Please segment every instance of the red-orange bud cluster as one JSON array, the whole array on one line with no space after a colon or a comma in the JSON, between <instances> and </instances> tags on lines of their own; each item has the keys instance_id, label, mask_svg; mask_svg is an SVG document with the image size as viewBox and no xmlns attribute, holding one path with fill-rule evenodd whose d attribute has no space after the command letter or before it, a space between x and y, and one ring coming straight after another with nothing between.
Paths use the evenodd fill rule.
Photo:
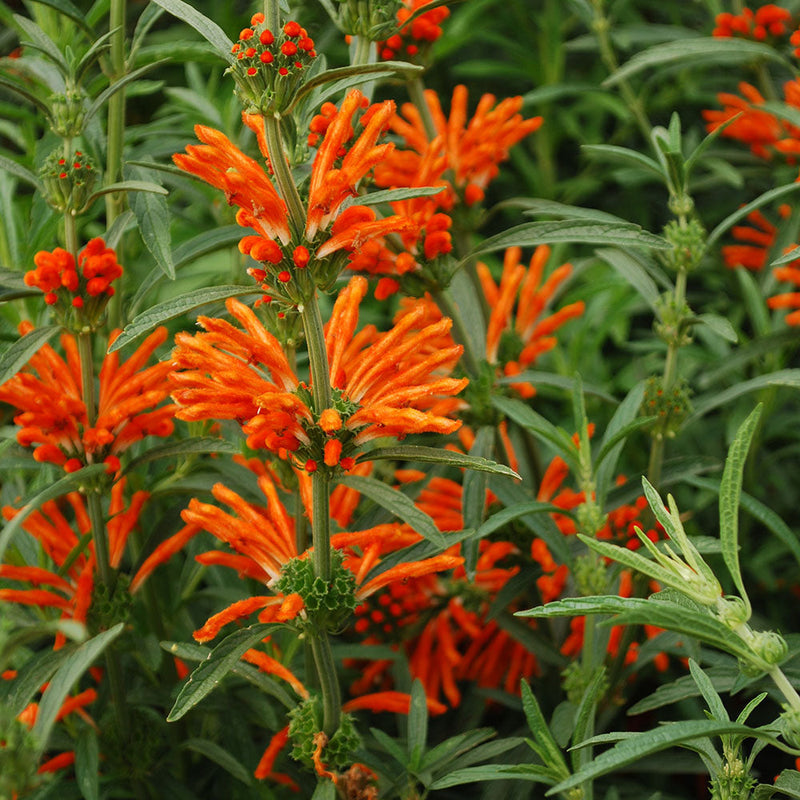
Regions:
<instances>
[{"instance_id":1,"label":"red-orange bud cluster","mask_svg":"<svg viewBox=\"0 0 800 800\"><path fill-rule=\"evenodd\" d=\"M399 26L403 26L399 32L383 42L378 42L378 51L382 59L389 60L406 57L413 58L418 54L421 46L429 45L438 39L442 34L441 24L449 15L449 9L443 5L422 14L414 19L410 25L404 25L411 16L420 8L430 3L432 0L404 0L404 6L397 13L397 21Z\"/></svg>"},{"instance_id":2,"label":"red-orange bud cluster","mask_svg":"<svg viewBox=\"0 0 800 800\"><path fill-rule=\"evenodd\" d=\"M789 10L773 4L766 4L754 12L748 8L744 8L741 14L736 15L727 12L716 15L716 26L712 32L714 37L737 37L763 41L770 36L776 37L785 35L788 31L792 15Z\"/></svg>"}]
</instances>

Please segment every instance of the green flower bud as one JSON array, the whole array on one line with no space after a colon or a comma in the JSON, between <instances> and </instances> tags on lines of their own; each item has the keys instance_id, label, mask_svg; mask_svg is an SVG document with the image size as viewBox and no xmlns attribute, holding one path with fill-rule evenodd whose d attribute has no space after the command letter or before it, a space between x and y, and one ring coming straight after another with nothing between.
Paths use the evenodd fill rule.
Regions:
<instances>
[{"instance_id":1,"label":"green flower bud","mask_svg":"<svg viewBox=\"0 0 800 800\"><path fill-rule=\"evenodd\" d=\"M61 138L68 139L79 136L82 131L85 113L84 106L84 97L82 93L73 89L69 89L64 93L53 94L50 99L51 121L51 130Z\"/></svg>"},{"instance_id":2,"label":"green flower bud","mask_svg":"<svg viewBox=\"0 0 800 800\"><path fill-rule=\"evenodd\" d=\"M784 660L788 654L788 645L784 638L778 633L771 631L765 631L761 632L756 632L750 646L756 654L765 662L770 665L778 664Z\"/></svg>"},{"instance_id":3,"label":"green flower bud","mask_svg":"<svg viewBox=\"0 0 800 800\"><path fill-rule=\"evenodd\" d=\"M739 596L726 596L720 598L716 606L715 611L720 620L728 627L733 630L746 623L751 616L746 603Z\"/></svg>"},{"instance_id":4,"label":"green flower bud","mask_svg":"<svg viewBox=\"0 0 800 800\"><path fill-rule=\"evenodd\" d=\"M97 179L97 173L90 158L80 151L76 151L69 159L58 151L54 151L45 161L39 173L41 179L45 187L45 199L51 207L60 212L80 213L86 206Z\"/></svg>"},{"instance_id":5,"label":"green flower bud","mask_svg":"<svg viewBox=\"0 0 800 800\"><path fill-rule=\"evenodd\" d=\"M310 768L314 768L314 754L317 747L317 736L322 728L322 713L321 702L318 696L312 696L301 703L290 712L289 737L292 743L291 758ZM339 771L345 769L352 763L355 751L361 746L361 740L356 730L354 721L351 715L342 713L339 727L324 746L321 760L329 771Z\"/></svg>"}]
</instances>

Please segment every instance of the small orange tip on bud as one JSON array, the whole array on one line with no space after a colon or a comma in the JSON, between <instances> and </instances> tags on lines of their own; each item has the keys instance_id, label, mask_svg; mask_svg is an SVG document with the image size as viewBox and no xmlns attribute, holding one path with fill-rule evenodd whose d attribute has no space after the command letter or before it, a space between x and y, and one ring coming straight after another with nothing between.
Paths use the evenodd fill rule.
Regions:
<instances>
[{"instance_id":1,"label":"small orange tip on bud","mask_svg":"<svg viewBox=\"0 0 800 800\"><path fill-rule=\"evenodd\" d=\"M250 28L246 28L241 31L239 35L239 39L245 41L253 37L254 31Z\"/></svg>"},{"instance_id":2,"label":"small orange tip on bud","mask_svg":"<svg viewBox=\"0 0 800 800\"><path fill-rule=\"evenodd\" d=\"M307 248L301 245L295 248L292 256L294 264L301 269L306 267L310 259L310 254Z\"/></svg>"},{"instance_id":3,"label":"small orange tip on bud","mask_svg":"<svg viewBox=\"0 0 800 800\"><path fill-rule=\"evenodd\" d=\"M300 25L295 21L290 21L285 24L284 29L284 33L288 36L292 37L296 37L301 35L302 29Z\"/></svg>"},{"instance_id":4,"label":"small orange tip on bud","mask_svg":"<svg viewBox=\"0 0 800 800\"><path fill-rule=\"evenodd\" d=\"M257 12L252 16L251 21L251 26L255 27L265 21L265 17L263 13Z\"/></svg>"},{"instance_id":5,"label":"small orange tip on bud","mask_svg":"<svg viewBox=\"0 0 800 800\"><path fill-rule=\"evenodd\" d=\"M79 459L75 458L70 458L65 462L63 466L64 470L68 473L72 473L77 471L81 469L83 465Z\"/></svg>"},{"instance_id":6,"label":"small orange tip on bud","mask_svg":"<svg viewBox=\"0 0 800 800\"><path fill-rule=\"evenodd\" d=\"M326 434L330 434L341 429L342 425L342 420L338 410L331 408L329 408L324 410L320 416L319 425Z\"/></svg>"},{"instance_id":7,"label":"small orange tip on bud","mask_svg":"<svg viewBox=\"0 0 800 800\"><path fill-rule=\"evenodd\" d=\"M333 439L326 442L324 449L324 461L326 466L333 467L339 463L342 450L342 443L337 439Z\"/></svg>"},{"instance_id":8,"label":"small orange tip on bud","mask_svg":"<svg viewBox=\"0 0 800 800\"><path fill-rule=\"evenodd\" d=\"M280 272L277 277L280 282L286 283L290 281L291 277L290 273L285 270Z\"/></svg>"},{"instance_id":9,"label":"small orange tip on bud","mask_svg":"<svg viewBox=\"0 0 800 800\"><path fill-rule=\"evenodd\" d=\"M315 460L311 459L306 461L304 467L307 473L314 473L317 469L317 464Z\"/></svg>"},{"instance_id":10,"label":"small orange tip on bud","mask_svg":"<svg viewBox=\"0 0 800 800\"><path fill-rule=\"evenodd\" d=\"M74 308L82 308L84 304L84 301L82 297L74 297L71 303Z\"/></svg>"},{"instance_id":11,"label":"small orange tip on bud","mask_svg":"<svg viewBox=\"0 0 800 800\"><path fill-rule=\"evenodd\" d=\"M121 467L121 463L119 458L114 455L109 455L104 461L106 468L106 472L109 474L113 474L119 471Z\"/></svg>"},{"instance_id":12,"label":"small orange tip on bud","mask_svg":"<svg viewBox=\"0 0 800 800\"><path fill-rule=\"evenodd\" d=\"M274 41L274 36L269 29L266 29L260 33L259 39L262 44L266 46L271 45Z\"/></svg>"}]
</instances>

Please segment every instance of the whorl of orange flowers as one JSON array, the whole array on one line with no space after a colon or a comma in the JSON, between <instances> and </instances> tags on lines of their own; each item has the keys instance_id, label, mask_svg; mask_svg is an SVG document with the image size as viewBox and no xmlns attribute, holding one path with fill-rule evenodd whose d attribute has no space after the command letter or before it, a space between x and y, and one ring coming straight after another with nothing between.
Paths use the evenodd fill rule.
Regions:
<instances>
[{"instance_id":1,"label":"whorl of orange flowers","mask_svg":"<svg viewBox=\"0 0 800 800\"><path fill-rule=\"evenodd\" d=\"M482 96L471 119L467 112L468 94L466 86L458 85L453 92L449 117L445 115L437 94L431 90L425 91L425 99L435 127L436 136L432 142L429 138L420 112L413 104L403 104L402 115L394 115L390 124L391 129L403 138L412 155L402 151L393 152L375 172L376 184L383 186L403 186L402 175L407 174L414 158L423 159L428 151L443 149L445 156L444 168L453 171L452 185L462 196L468 206L480 201L489 183L499 172L499 164L508 159L509 148L539 128L544 120L540 117L525 119L520 113L523 102L521 97L506 98L497 104L494 95L486 94Z\"/></svg>"},{"instance_id":2,"label":"whorl of orange flowers","mask_svg":"<svg viewBox=\"0 0 800 800\"><path fill-rule=\"evenodd\" d=\"M328 409L314 409L310 390L297 377L277 341L246 306L232 299L226 304L230 314L241 324L241 329L221 319L199 318L205 333L177 335L174 355L173 396L179 406L177 416L184 420L235 419L242 425L250 447L265 448L280 455L285 450L294 454L296 461L310 471L322 466L352 468L359 446L373 438L426 432L451 433L461 424L447 416L459 403L452 397L463 389L467 380L448 377L463 349L455 345L419 357L427 342L451 328L448 318L416 330L415 326L425 312L412 313L386 333L378 333L373 325L356 332L359 305L367 290L367 280L355 276L338 296L325 332L334 404Z\"/></svg>"},{"instance_id":3,"label":"whorl of orange flowers","mask_svg":"<svg viewBox=\"0 0 800 800\"><path fill-rule=\"evenodd\" d=\"M721 110L703 110L703 116L707 122L707 130L713 133L721 124L728 123L722 132L722 136L740 141L749 145L753 154L761 158L770 159L775 151L787 156L789 163L794 163L794 157L800 150L800 129L784 120L779 119L773 114L759 107L767 102L757 88L742 81L738 87L743 97L730 93L721 93L717 95L719 103L725 107ZM784 98L787 105L800 109L800 79L796 78L784 84Z\"/></svg>"},{"instance_id":4,"label":"whorl of orange flowers","mask_svg":"<svg viewBox=\"0 0 800 800\"><path fill-rule=\"evenodd\" d=\"M392 143L376 144L394 112L394 104L389 101L369 107L359 120L364 129L351 145L354 120L358 111L369 104L360 92L354 90L349 93L336 113L332 114L312 166L303 231L295 230L286 206L261 164L243 153L222 133L206 126L196 126L195 131L203 145L188 145L185 154L177 154L172 157L178 166L225 192L228 203L239 207L236 217L238 224L255 232L241 239L240 250L271 269L253 272L257 280L264 281L270 273L273 281L288 283L296 269L305 269L311 256L322 259L340 250L354 251L370 238L406 229L408 223L396 215L382 220L367 206L354 205L342 210L345 201L358 195L357 185L393 148ZM261 116L244 114L243 121L255 131L263 157L269 159Z\"/></svg>"},{"instance_id":5,"label":"whorl of orange flowers","mask_svg":"<svg viewBox=\"0 0 800 800\"><path fill-rule=\"evenodd\" d=\"M119 456L134 443L150 435L162 437L170 435L173 429L173 405L158 406L169 396L168 374L171 368L168 362L145 367L153 352L166 338L166 329L160 328L149 336L122 365L117 352L106 355L100 372L97 417L92 426L88 424L81 379L81 364L76 338L67 334L62 335L61 342L66 354L66 361L50 345L43 345L24 369L0 387L0 400L21 410L13 420L22 428L16 436L22 446L35 446L34 460L61 465L69 473L91 463L106 463L109 472L116 472L120 466ZM21 323L20 329L23 335L33 329L31 323Z\"/></svg>"},{"instance_id":6,"label":"whorl of orange flowers","mask_svg":"<svg viewBox=\"0 0 800 800\"><path fill-rule=\"evenodd\" d=\"M738 37L752 39L758 41L763 41L770 37L779 37L788 33L792 15L789 10L774 4L766 4L754 12L749 8L745 7L740 14L733 14L729 12L724 12L717 15L715 20L716 26L712 32L714 37Z\"/></svg>"}]
</instances>

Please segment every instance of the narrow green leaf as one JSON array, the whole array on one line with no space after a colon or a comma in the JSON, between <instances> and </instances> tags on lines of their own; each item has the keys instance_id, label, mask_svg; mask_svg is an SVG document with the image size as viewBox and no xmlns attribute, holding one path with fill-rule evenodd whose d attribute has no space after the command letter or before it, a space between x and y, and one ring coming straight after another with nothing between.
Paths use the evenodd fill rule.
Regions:
<instances>
[{"instance_id":1,"label":"narrow green leaf","mask_svg":"<svg viewBox=\"0 0 800 800\"><path fill-rule=\"evenodd\" d=\"M9 693L4 699L9 712L14 717L18 716L32 700L43 684L48 682L74 648L70 645L57 651L47 651L39 653L21 668L17 677L13 682Z\"/></svg>"},{"instance_id":2,"label":"narrow green leaf","mask_svg":"<svg viewBox=\"0 0 800 800\"><path fill-rule=\"evenodd\" d=\"M697 686L700 693L705 700L713 719L719 722L729 722L730 718L720 697L709 677L704 672L694 659L689 658L689 665L691 676Z\"/></svg>"},{"instance_id":3,"label":"narrow green leaf","mask_svg":"<svg viewBox=\"0 0 800 800\"><path fill-rule=\"evenodd\" d=\"M738 335L728 319L721 316L709 313L704 313L690 320L692 324L704 324L719 336L728 341L734 343L738 343Z\"/></svg>"},{"instance_id":4,"label":"narrow green leaf","mask_svg":"<svg viewBox=\"0 0 800 800\"><path fill-rule=\"evenodd\" d=\"M93 193L88 202L90 203L105 194L121 191L125 191L148 192L166 196L168 192L162 185L153 182L129 180L131 181L123 181L105 186Z\"/></svg>"},{"instance_id":5,"label":"narrow green leaf","mask_svg":"<svg viewBox=\"0 0 800 800\"><path fill-rule=\"evenodd\" d=\"M763 692L751 699L737 717L736 721L742 724L745 724L750 715L768 695L768 692Z\"/></svg>"},{"instance_id":6,"label":"narrow green leaf","mask_svg":"<svg viewBox=\"0 0 800 800\"><path fill-rule=\"evenodd\" d=\"M223 747L210 740L201 738L190 738L181 743L181 749L191 750L204 756L218 765L239 781L249 786L253 783L251 773L236 757Z\"/></svg>"},{"instance_id":7,"label":"narrow green leaf","mask_svg":"<svg viewBox=\"0 0 800 800\"><path fill-rule=\"evenodd\" d=\"M25 519L45 502L62 496L81 487L86 482L100 475L105 474L106 468L104 464L95 464L83 468L60 479L47 487L30 499L26 503L12 520L8 521L0 534L0 562L2 562L6 549L13 536L20 530Z\"/></svg>"},{"instance_id":8,"label":"narrow green leaf","mask_svg":"<svg viewBox=\"0 0 800 800\"><path fill-rule=\"evenodd\" d=\"M234 443L212 437L194 437L189 439L164 445L147 450L128 464L123 471L123 475L133 471L143 464L155 460L180 456L215 453L237 453L240 449Z\"/></svg>"},{"instance_id":9,"label":"narrow green leaf","mask_svg":"<svg viewBox=\"0 0 800 800\"><path fill-rule=\"evenodd\" d=\"M109 98L129 84L137 80L156 66L160 66L166 63L167 59L162 59L142 66L126 74L122 77L112 83L94 99L85 113L83 121L83 127L84 131L90 121L98 111L104 107Z\"/></svg>"},{"instance_id":10,"label":"narrow green leaf","mask_svg":"<svg viewBox=\"0 0 800 800\"><path fill-rule=\"evenodd\" d=\"M479 529L484 520L489 475L485 472L471 471L465 475L463 480L462 503L463 524L465 528ZM492 453L495 433L494 426L481 426L477 432L469 454L474 457L488 460L488 456ZM463 544L462 549L465 559L465 568L470 577L474 575L479 553L479 541L476 537Z\"/></svg>"},{"instance_id":11,"label":"narrow green leaf","mask_svg":"<svg viewBox=\"0 0 800 800\"><path fill-rule=\"evenodd\" d=\"M690 675L685 675L670 683L659 685L655 692L639 701L627 710L628 715L636 715L679 702L679 701L698 696L700 692L696 684ZM730 692L741 673L736 665L731 667L712 667L706 671L718 691Z\"/></svg>"},{"instance_id":12,"label":"narrow green leaf","mask_svg":"<svg viewBox=\"0 0 800 800\"><path fill-rule=\"evenodd\" d=\"M780 774L775 784L775 788L788 797L800 800L800 772L790 769L785 769Z\"/></svg>"},{"instance_id":13,"label":"narrow green leaf","mask_svg":"<svg viewBox=\"0 0 800 800\"><path fill-rule=\"evenodd\" d=\"M492 738L496 735L494 730L490 728L482 728L461 733L447 739L426 752L425 756L420 765L420 770L426 770L433 773L446 766L450 766L457 757L471 750L480 744Z\"/></svg>"},{"instance_id":14,"label":"narrow green leaf","mask_svg":"<svg viewBox=\"0 0 800 800\"><path fill-rule=\"evenodd\" d=\"M529 430L536 436L550 443L576 472L579 468L577 448L569 435L562 429L557 427L520 400L498 396L494 396L491 401L496 408L519 425Z\"/></svg>"},{"instance_id":15,"label":"narrow green leaf","mask_svg":"<svg viewBox=\"0 0 800 800\"><path fill-rule=\"evenodd\" d=\"M51 120L51 113L48 104L34 93L27 90L13 81L9 80L0 74L0 87L24 99L36 107L44 116L48 121ZM17 163L8 159L13 164Z\"/></svg>"},{"instance_id":16,"label":"narrow green leaf","mask_svg":"<svg viewBox=\"0 0 800 800\"><path fill-rule=\"evenodd\" d=\"M416 531L426 539L442 549L448 546L448 540L438 529L430 516L415 506L412 500L401 492L374 478L361 476L349 475L340 479L339 483L346 485L356 490L390 512L395 516L407 523Z\"/></svg>"},{"instance_id":17,"label":"narrow green leaf","mask_svg":"<svg viewBox=\"0 0 800 800\"><path fill-rule=\"evenodd\" d=\"M764 295L761 284L747 268L734 269L742 295L744 306L757 336L752 345L757 346L770 334L773 328L769 310L764 300ZM734 360L742 350L741 346L734 352L733 357L725 359L726 363Z\"/></svg>"},{"instance_id":18,"label":"narrow green leaf","mask_svg":"<svg viewBox=\"0 0 800 800\"><path fill-rule=\"evenodd\" d=\"M123 236L134 222L136 218L131 210L127 209L118 216L102 237L109 248L116 249Z\"/></svg>"},{"instance_id":19,"label":"narrow green leaf","mask_svg":"<svg viewBox=\"0 0 800 800\"><path fill-rule=\"evenodd\" d=\"M625 598L609 595L578 598L568 598L526 611L518 612L514 616L530 616L541 618L590 614L614 614L614 624L649 624L694 637L734 656L752 661L752 651L735 633L709 614L698 612L686 606L660 600L644 600L640 598Z\"/></svg>"},{"instance_id":20,"label":"narrow green leaf","mask_svg":"<svg viewBox=\"0 0 800 800\"><path fill-rule=\"evenodd\" d=\"M120 335L109 348L109 352L114 352L129 343L151 332L160 325L167 321L206 305L233 297L256 294L263 294L263 290L256 287L246 287L239 285L226 285L195 290L163 302L152 307L141 313L125 327Z\"/></svg>"},{"instance_id":21,"label":"narrow green leaf","mask_svg":"<svg viewBox=\"0 0 800 800\"><path fill-rule=\"evenodd\" d=\"M586 219L601 223L615 223L630 224L621 218L598 209L584 208L541 198L523 198L517 203L525 209L523 213L527 216L542 216L546 215L569 219Z\"/></svg>"},{"instance_id":22,"label":"narrow green leaf","mask_svg":"<svg viewBox=\"0 0 800 800\"><path fill-rule=\"evenodd\" d=\"M170 232L170 213L165 196L149 192L137 192L129 198L130 205L137 219L142 239L158 265L170 279L175 279L175 267L173 262ZM132 167L132 175L144 175L142 168Z\"/></svg>"},{"instance_id":23,"label":"narrow green leaf","mask_svg":"<svg viewBox=\"0 0 800 800\"><path fill-rule=\"evenodd\" d=\"M383 190L356 197L352 200L354 205L358 205L369 206L384 203L396 202L414 198L431 196L436 195L444 191L446 187L439 187L424 186L417 187Z\"/></svg>"},{"instance_id":24,"label":"narrow green leaf","mask_svg":"<svg viewBox=\"0 0 800 800\"><path fill-rule=\"evenodd\" d=\"M476 747L465 753L452 763L451 768L454 770L459 770L488 759L494 758L501 754L526 743L525 737L512 737L488 742ZM489 737L496 735L495 732L489 729Z\"/></svg>"},{"instance_id":25,"label":"narrow green leaf","mask_svg":"<svg viewBox=\"0 0 800 800\"><path fill-rule=\"evenodd\" d=\"M186 22L210 43L218 54L228 63L233 63L233 57L231 50L233 43L228 37L220 26L188 4L179 0L152 0L158 5L180 20Z\"/></svg>"},{"instance_id":26,"label":"narrow green leaf","mask_svg":"<svg viewBox=\"0 0 800 800\"><path fill-rule=\"evenodd\" d=\"M538 765L530 764L514 765L498 763L464 768L450 773L446 776L435 781L428 788L432 790L438 790L471 783L484 782L496 780L520 780L551 785L555 782L547 768Z\"/></svg>"},{"instance_id":27,"label":"narrow green leaf","mask_svg":"<svg viewBox=\"0 0 800 800\"><path fill-rule=\"evenodd\" d=\"M92 33L91 29L86 20L82 12L69 0L32 0L35 2L46 5L59 11L79 24L87 33Z\"/></svg>"},{"instance_id":28,"label":"narrow green leaf","mask_svg":"<svg viewBox=\"0 0 800 800\"><path fill-rule=\"evenodd\" d=\"M601 440L598 455L595 460L595 476L597 501L602 509L608 493L611 488L617 473L617 464L627 438L617 439L618 434L634 421L639 413L644 395L645 382L640 380L629 392L617 408L608 425Z\"/></svg>"},{"instance_id":29,"label":"narrow green leaf","mask_svg":"<svg viewBox=\"0 0 800 800\"><path fill-rule=\"evenodd\" d=\"M407 744L409 759L409 768L413 771L418 771L424 754L427 741L428 719L427 699L423 685L419 679L415 679L412 686L408 719L408 727Z\"/></svg>"},{"instance_id":30,"label":"narrow green leaf","mask_svg":"<svg viewBox=\"0 0 800 800\"><path fill-rule=\"evenodd\" d=\"M800 542L795 534L776 512L747 493L741 493L739 499L739 505L775 535L788 548L800 565ZM688 476L685 482L697 487L710 490L720 494L720 482L695 476Z\"/></svg>"},{"instance_id":31,"label":"narrow green leaf","mask_svg":"<svg viewBox=\"0 0 800 800\"><path fill-rule=\"evenodd\" d=\"M572 392L576 380L565 376L539 370L526 370L516 374L499 378L498 383L502 385L509 385L522 382L528 382L537 387L550 386L566 390ZM612 403L616 403L616 399L601 387L596 385L583 383L583 389L586 394L595 396Z\"/></svg>"},{"instance_id":32,"label":"narrow green leaf","mask_svg":"<svg viewBox=\"0 0 800 800\"><path fill-rule=\"evenodd\" d=\"M97 733L92 726L87 725L82 729L77 741L75 752L75 774L77 783L84 800L99 800L99 747Z\"/></svg>"},{"instance_id":33,"label":"narrow green leaf","mask_svg":"<svg viewBox=\"0 0 800 800\"><path fill-rule=\"evenodd\" d=\"M313 795L311 796L311 800L336 800L337 793L335 784L331 781L326 780L317 782Z\"/></svg>"},{"instance_id":34,"label":"narrow green leaf","mask_svg":"<svg viewBox=\"0 0 800 800\"><path fill-rule=\"evenodd\" d=\"M778 266L789 263L800 258L800 246L795 247L779 258L771 262L769 266Z\"/></svg>"},{"instance_id":35,"label":"narrow green leaf","mask_svg":"<svg viewBox=\"0 0 800 800\"><path fill-rule=\"evenodd\" d=\"M606 669L601 665L596 669L588 686L583 693L578 707L572 741L572 745L579 748L572 751L572 766L574 771L583 767L592 759L593 751L591 746L578 747L583 742L594 735L595 717L598 704L601 700L607 687L605 683Z\"/></svg>"},{"instance_id":36,"label":"narrow green leaf","mask_svg":"<svg viewBox=\"0 0 800 800\"><path fill-rule=\"evenodd\" d=\"M800 189L800 183L790 183L767 191L761 194L757 198L729 215L712 230L705 242L705 252L711 250L722 235L731 227L753 211L789 193ZM726 41L721 38L716 41Z\"/></svg>"},{"instance_id":37,"label":"narrow green leaf","mask_svg":"<svg viewBox=\"0 0 800 800\"><path fill-rule=\"evenodd\" d=\"M110 629L101 633L80 645L66 658L55 673L41 699L36 720L33 729L33 733L37 740L40 754L46 750L49 737L57 715L70 690L83 673L87 670L108 645L122 632L125 624L119 623Z\"/></svg>"},{"instance_id":38,"label":"narrow green leaf","mask_svg":"<svg viewBox=\"0 0 800 800\"><path fill-rule=\"evenodd\" d=\"M561 749L554 739L545 719L538 702L528 682L523 679L521 686L523 709L528 725L539 747L548 774L552 776L564 776L569 775L569 770Z\"/></svg>"},{"instance_id":39,"label":"narrow green leaf","mask_svg":"<svg viewBox=\"0 0 800 800\"><path fill-rule=\"evenodd\" d=\"M638 260L634 258L629 254L623 251L614 249L597 250L597 256L616 270L632 286L654 311L657 309L660 299L660 292L656 284Z\"/></svg>"},{"instance_id":40,"label":"narrow green leaf","mask_svg":"<svg viewBox=\"0 0 800 800\"><path fill-rule=\"evenodd\" d=\"M382 447L367 451L364 456L371 460L386 459L428 463L439 463L451 466L489 473L508 476L520 480L521 476L509 467L491 460L443 449L418 445L400 445L391 447Z\"/></svg>"},{"instance_id":41,"label":"narrow green leaf","mask_svg":"<svg viewBox=\"0 0 800 800\"><path fill-rule=\"evenodd\" d=\"M583 768L551 789L546 794L564 793L587 780L591 780L618 770L647 756L696 739L731 734L753 737L765 738L769 741L778 743L774 736L766 732L733 722L723 723L712 720L689 721L668 723L654 730L634 735L619 742L611 748L599 755Z\"/></svg>"},{"instance_id":42,"label":"narrow green leaf","mask_svg":"<svg viewBox=\"0 0 800 800\"><path fill-rule=\"evenodd\" d=\"M216 688L220 682L237 663L246 650L262 640L275 628L275 624L259 623L236 631L228 636L209 653L207 657L191 674L181 690L167 718L167 722L173 722L183 717L187 712Z\"/></svg>"},{"instance_id":43,"label":"narrow green leaf","mask_svg":"<svg viewBox=\"0 0 800 800\"><path fill-rule=\"evenodd\" d=\"M537 501L526 501L503 509L491 515L477 530L476 538L481 539L503 528L510 522L518 518L529 514L552 513L563 513L563 509L549 503Z\"/></svg>"},{"instance_id":44,"label":"narrow green leaf","mask_svg":"<svg viewBox=\"0 0 800 800\"><path fill-rule=\"evenodd\" d=\"M11 159L4 156L0 155L0 168L12 175L32 185L40 192L44 194L44 186L37 176L29 170Z\"/></svg>"},{"instance_id":45,"label":"narrow green leaf","mask_svg":"<svg viewBox=\"0 0 800 800\"><path fill-rule=\"evenodd\" d=\"M741 598L745 602L749 617L751 606L741 574L738 551L738 515L745 460L762 412L763 407L760 403L741 425L734 440L729 449L720 486L719 508L720 535L723 558Z\"/></svg>"},{"instance_id":46,"label":"narrow green leaf","mask_svg":"<svg viewBox=\"0 0 800 800\"><path fill-rule=\"evenodd\" d=\"M53 325L40 328L36 328L18 339L0 355L0 385L5 383L16 375L44 345L48 342L61 330L60 326Z\"/></svg>"},{"instance_id":47,"label":"narrow green leaf","mask_svg":"<svg viewBox=\"0 0 800 800\"><path fill-rule=\"evenodd\" d=\"M762 375L752 379L744 381L727 389L702 395L694 401L694 411L684 424L685 427L697 421L710 411L721 406L727 406L734 400L750 392L771 386L785 386L800 389L800 369L785 369Z\"/></svg>"},{"instance_id":48,"label":"narrow green leaf","mask_svg":"<svg viewBox=\"0 0 800 800\"><path fill-rule=\"evenodd\" d=\"M514 246L531 246L543 244L570 243L645 247L655 249L668 249L672 246L661 237L643 230L640 226L630 223L600 223L593 220L580 220L576 219L551 222L539 222L525 223L484 240L463 259L462 264L488 253Z\"/></svg>"},{"instance_id":49,"label":"narrow green leaf","mask_svg":"<svg viewBox=\"0 0 800 800\"><path fill-rule=\"evenodd\" d=\"M663 180L664 174L659 164L651 158L638 151L614 145L582 145L580 150L590 157L596 157L604 160L626 164L630 166L640 167Z\"/></svg>"},{"instance_id":50,"label":"narrow green leaf","mask_svg":"<svg viewBox=\"0 0 800 800\"><path fill-rule=\"evenodd\" d=\"M322 101L322 97L326 97L355 85L396 73L408 75L419 74L423 68L408 62L391 61L386 62L355 65L326 70L316 75L303 85L288 108L283 113L288 114L317 88L325 87L315 99L318 106ZM163 0L154 0L161 5Z\"/></svg>"},{"instance_id":51,"label":"narrow green leaf","mask_svg":"<svg viewBox=\"0 0 800 800\"><path fill-rule=\"evenodd\" d=\"M32 20L17 14L13 14L14 22L19 26L30 41L21 40L23 45L29 44L41 52L51 63L55 65L64 77L69 74L69 67L60 49L40 26Z\"/></svg>"},{"instance_id":52,"label":"narrow green leaf","mask_svg":"<svg viewBox=\"0 0 800 800\"><path fill-rule=\"evenodd\" d=\"M647 427L653 423L657 418L656 416L648 416L633 420L617 431L604 443L598 452L595 461L595 466L599 466L611 452L617 444L622 443L634 432L642 428Z\"/></svg>"},{"instance_id":53,"label":"narrow green leaf","mask_svg":"<svg viewBox=\"0 0 800 800\"><path fill-rule=\"evenodd\" d=\"M717 64L732 64L764 59L780 62L788 65L786 59L773 47L760 43L741 39L709 37L698 37L664 43L637 53L604 81L603 86L612 86L641 72L657 67L699 64L706 66Z\"/></svg>"}]
</instances>

